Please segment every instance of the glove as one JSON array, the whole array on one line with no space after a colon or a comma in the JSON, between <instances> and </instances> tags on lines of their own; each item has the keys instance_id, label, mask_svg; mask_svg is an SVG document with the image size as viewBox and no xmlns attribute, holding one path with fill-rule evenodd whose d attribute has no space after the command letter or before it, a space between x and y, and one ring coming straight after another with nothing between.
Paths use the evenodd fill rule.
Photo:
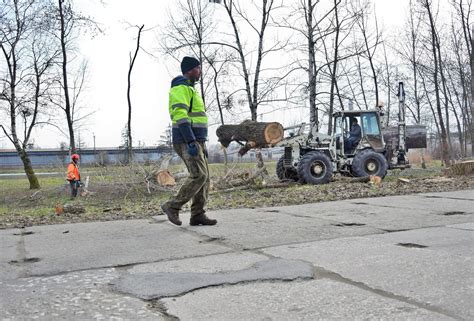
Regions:
<instances>
[{"instance_id":1,"label":"glove","mask_svg":"<svg viewBox=\"0 0 474 321\"><path fill-rule=\"evenodd\" d=\"M187 151L190 156L197 156L198 154L198 145L194 140L193 142L189 143L187 147Z\"/></svg>"}]
</instances>

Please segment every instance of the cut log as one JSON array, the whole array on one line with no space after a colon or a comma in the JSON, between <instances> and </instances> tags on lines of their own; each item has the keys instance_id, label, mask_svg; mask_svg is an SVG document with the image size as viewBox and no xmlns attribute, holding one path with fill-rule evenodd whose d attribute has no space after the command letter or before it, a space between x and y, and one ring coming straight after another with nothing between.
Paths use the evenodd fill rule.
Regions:
<instances>
[{"instance_id":1,"label":"cut log","mask_svg":"<svg viewBox=\"0 0 474 321\"><path fill-rule=\"evenodd\" d=\"M168 170L161 170L157 172L156 180L160 186L175 186L176 184L175 178L172 175Z\"/></svg>"},{"instance_id":2,"label":"cut log","mask_svg":"<svg viewBox=\"0 0 474 321\"><path fill-rule=\"evenodd\" d=\"M382 181L382 177L374 175L370 175L369 178L369 183L378 187L381 185Z\"/></svg>"},{"instance_id":3,"label":"cut log","mask_svg":"<svg viewBox=\"0 0 474 321\"><path fill-rule=\"evenodd\" d=\"M427 134L426 127L422 125L407 125L406 128L406 149L419 148L427 148ZM395 144L398 140L398 127L392 126L383 129L383 137L386 144Z\"/></svg>"},{"instance_id":4,"label":"cut log","mask_svg":"<svg viewBox=\"0 0 474 321\"><path fill-rule=\"evenodd\" d=\"M63 207L63 213L78 214L86 213L85 212L85 207L82 205L78 204L66 203Z\"/></svg>"},{"instance_id":5,"label":"cut log","mask_svg":"<svg viewBox=\"0 0 474 321\"><path fill-rule=\"evenodd\" d=\"M232 141L243 142L247 142L251 144L252 148L263 148L272 146L281 141L284 136L284 130L282 125L277 122L258 122L247 120L237 125L223 125L218 128L216 132L220 143L227 148Z\"/></svg>"}]
</instances>

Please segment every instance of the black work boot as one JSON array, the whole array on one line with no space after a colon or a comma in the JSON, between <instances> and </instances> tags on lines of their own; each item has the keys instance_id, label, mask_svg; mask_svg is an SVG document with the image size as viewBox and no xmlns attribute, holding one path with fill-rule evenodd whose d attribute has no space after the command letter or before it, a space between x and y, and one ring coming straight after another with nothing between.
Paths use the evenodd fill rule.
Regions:
<instances>
[{"instance_id":1,"label":"black work boot","mask_svg":"<svg viewBox=\"0 0 474 321\"><path fill-rule=\"evenodd\" d=\"M167 216L170 222L174 224L179 226L183 224L179 218L179 211L170 207L168 203L167 202L163 204L162 203L161 207L163 211Z\"/></svg>"},{"instance_id":2,"label":"black work boot","mask_svg":"<svg viewBox=\"0 0 474 321\"><path fill-rule=\"evenodd\" d=\"M198 215L192 216L190 220L190 224L191 226L204 225L215 225L217 222L217 220L208 218L205 214L200 214Z\"/></svg>"}]
</instances>

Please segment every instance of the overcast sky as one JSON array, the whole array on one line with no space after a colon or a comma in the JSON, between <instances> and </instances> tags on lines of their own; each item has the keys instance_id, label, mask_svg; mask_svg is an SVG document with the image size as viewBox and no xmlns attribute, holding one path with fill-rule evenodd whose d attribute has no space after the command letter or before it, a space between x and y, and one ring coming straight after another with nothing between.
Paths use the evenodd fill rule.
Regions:
<instances>
[{"instance_id":1,"label":"overcast sky","mask_svg":"<svg viewBox=\"0 0 474 321\"><path fill-rule=\"evenodd\" d=\"M94 134L97 147L117 147L121 142L121 132L126 123L128 110L126 95L127 76L130 52L135 48L136 29L127 26L145 24L145 29L166 25L167 16L166 8L176 2L171 0L136 0L132 1L126 0L105 0L105 4L101 5L98 0L76 0L76 4L82 12L91 16L103 27L104 33L92 38L88 36L83 37L79 44L80 51L89 61L89 79L83 102L89 108L97 112L89 118L88 127L80 132L81 139L88 147L92 147ZM135 146L140 142L154 146L169 123L168 106L168 94L170 79L180 73L179 65L159 57L153 58L140 51L133 71L132 96L133 112L132 131ZM380 23L384 24L386 32L392 33L395 26L404 24L407 0L374 0ZM36 131L34 144L42 148L58 147L60 142L67 142L68 138L63 136L55 129L46 127ZM156 31L146 31L142 37L142 46L149 51L157 47ZM14 148L7 140L0 138L0 148ZM271 115L265 115L264 122L273 120ZM215 135L211 135L211 142L215 142ZM210 128L210 132L215 132L216 126ZM285 119L276 119L284 123Z\"/></svg>"}]
</instances>

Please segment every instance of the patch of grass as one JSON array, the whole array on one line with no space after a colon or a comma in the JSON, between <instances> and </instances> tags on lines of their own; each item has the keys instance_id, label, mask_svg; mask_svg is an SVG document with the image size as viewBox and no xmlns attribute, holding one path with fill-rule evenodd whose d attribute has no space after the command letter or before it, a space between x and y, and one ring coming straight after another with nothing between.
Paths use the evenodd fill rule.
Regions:
<instances>
[{"instance_id":1,"label":"patch of grass","mask_svg":"<svg viewBox=\"0 0 474 321\"><path fill-rule=\"evenodd\" d=\"M169 190L163 189L153 189L148 193L144 180L146 173L151 173L154 167L133 165L128 167L120 166L81 169L84 182L86 176L90 176L89 190L95 193L87 197L80 197L74 201L84 205L87 211L83 214L74 214L55 215L55 205L69 202L69 189L62 173L51 177L40 176L41 187L40 191L30 190L27 178L0 179L0 228L18 226L89 221L146 218L161 213L160 204L178 191L178 187ZM345 199L424 192L473 188L472 178L466 177L441 184L429 180L440 175L443 170L431 163L428 169L413 168L402 171L391 171L384 180L380 188L366 183L355 183L340 179L325 185L309 185L291 184L287 186L253 186L229 191L215 190L210 195L208 209L250 208L302 204ZM223 177L225 170L224 164L209 164L211 179L214 183ZM276 162L265 162L269 176L266 182L271 185L277 181L275 173ZM255 163L238 163L228 165L238 171L255 169ZM187 171L183 165L173 165L168 169L173 173ZM398 184L398 177L410 178L411 184ZM183 209L189 210L189 205Z\"/></svg>"}]
</instances>

